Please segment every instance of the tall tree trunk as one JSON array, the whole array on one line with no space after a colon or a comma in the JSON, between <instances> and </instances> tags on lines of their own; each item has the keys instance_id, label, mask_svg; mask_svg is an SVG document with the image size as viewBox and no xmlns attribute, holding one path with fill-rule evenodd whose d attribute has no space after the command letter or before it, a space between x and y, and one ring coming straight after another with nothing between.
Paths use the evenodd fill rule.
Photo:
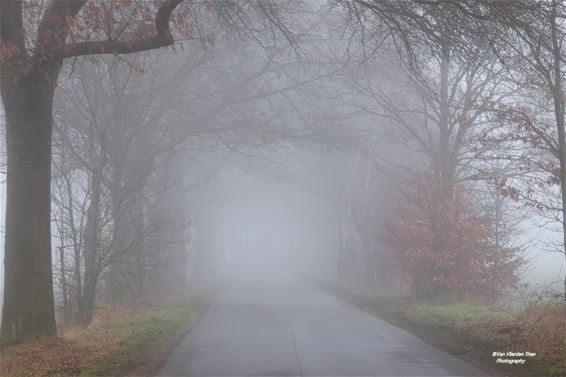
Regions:
<instances>
[{"instance_id":1,"label":"tall tree trunk","mask_svg":"<svg viewBox=\"0 0 566 377\"><path fill-rule=\"evenodd\" d=\"M2 83L2 97L6 118L7 163L7 203L6 207L4 300L0 336L0 343L5 345L56 333L52 277L50 214L50 203L52 112L55 74L50 75L43 70L37 70L23 77L18 82Z\"/></svg>"},{"instance_id":2,"label":"tall tree trunk","mask_svg":"<svg viewBox=\"0 0 566 377\"><path fill-rule=\"evenodd\" d=\"M72 308L75 304L77 308L82 299L82 294L83 290L82 285L81 260L81 245L79 244L78 229L74 226L75 222L73 206L72 187L71 183L69 179L65 179L65 183L68 196L69 219L69 223L73 224L70 230L73 249L73 273L72 278L73 284L70 286L74 287L74 292L71 296L72 298L70 305L70 317L73 311Z\"/></svg>"},{"instance_id":3,"label":"tall tree trunk","mask_svg":"<svg viewBox=\"0 0 566 377\"><path fill-rule=\"evenodd\" d=\"M63 312L64 324L67 325L69 324L69 308L67 288L66 275L65 265L64 250L64 246L60 246L59 249L60 266L61 280L63 304Z\"/></svg>"},{"instance_id":4,"label":"tall tree trunk","mask_svg":"<svg viewBox=\"0 0 566 377\"><path fill-rule=\"evenodd\" d=\"M128 256L129 261L128 265L131 269L131 274L126 276L130 279L129 286L131 286L131 293L134 298L141 298L144 294L146 274L146 267L147 261L145 235L146 221L144 217L144 193L140 189L140 193L136 196L131 204L131 208L129 214L133 240L132 245L132 249Z\"/></svg>"},{"instance_id":5,"label":"tall tree trunk","mask_svg":"<svg viewBox=\"0 0 566 377\"><path fill-rule=\"evenodd\" d=\"M79 316L80 323L84 326L88 325L92 319L96 290L99 274L99 260L98 256L99 252L100 218L99 211L100 213L101 180L99 171L95 170L92 175L91 184L91 196L87 216L85 243L85 252L84 261L85 265L83 290L80 301L78 302Z\"/></svg>"},{"instance_id":6,"label":"tall tree trunk","mask_svg":"<svg viewBox=\"0 0 566 377\"><path fill-rule=\"evenodd\" d=\"M561 67L562 57L562 42L560 38L558 30L557 9L558 4L555 0L552 4L551 23L552 51L553 53L554 83L550 82L549 85L552 91L556 124L558 132L559 146L560 182L562 206L562 220L563 242L562 251L566 259L566 140L565 119L566 115L564 99L564 92L562 80L562 71ZM566 314L566 275L564 281L564 288L565 316Z\"/></svg>"},{"instance_id":7,"label":"tall tree trunk","mask_svg":"<svg viewBox=\"0 0 566 377\"><path fill-rule=\"evenodd\" d=\"M123 261L124 250L127 244L126 229L125 223L126 221L123 208L126 206L123 193L122 167L119 159L112 160L115 156L111 155L111 163L113 167L112 180L113 184L110 190L112 205L113 232L114 234L112 261L105 276L105 287L107 295L111 301L118 302L125 296L125 288L123 284L122 274L124 274Z\"/></svg>"},{"instance_id":8,"label":"tall tree trunk","mask_svg":"<svg viewBox=\"0 0 566 377\"><path fill-rule=\"evenodd\" d=\"M175 171L180 167L180 161L174 154L165 158L157 171L157 176L163 187L156 195L150 221L155 229L162 228L164 232L158 232L152 237L157 243L157 248L149 251L148 257L153 257L156 266L160 259L161 263L154 273L159 272L163 273L162 280L163 288L174 290L184 289L187 283L188 251L185 244L187 228L185 205L185 191L181 182L176 181Z\"/></svg>"},{"instance_id":9,"label":"tall tree trunk","mask_svg":"<svg viewBox=\"0 0 566 377\"><path fill-rule=\"evenodd\" d=\"M443 199L451 199L453 192L453 172L451 168L450 154L450 128L449 123L450 115L449 100L448 95L450 63L450 54L448 46L444 46L440 58L440 89L439 128L440 132L439 135L438 160L437 173L438 177L439 191Z\"/></svg>"}]
</instances>

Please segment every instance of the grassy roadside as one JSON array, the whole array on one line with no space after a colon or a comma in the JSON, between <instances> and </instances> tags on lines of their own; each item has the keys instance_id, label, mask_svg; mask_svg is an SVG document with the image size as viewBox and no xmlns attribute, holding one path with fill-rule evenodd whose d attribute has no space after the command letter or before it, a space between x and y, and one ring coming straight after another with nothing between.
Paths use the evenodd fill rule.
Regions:
<instances>
[{"instance_id":1,"label":"grassy roadside","mask_svg":"<svg viewBox=\"0 0 566 377\"><path fill-rule=\"evenodd\" d=\"M373 293L356 290L346 286L324 286L341 298L365 311L375 315L394 325L403 328L429 343L472 364L494 376L566 376L566 332L562 322L561 328L554 322L550 325L545 324L544 317L536 317L532 314L512 314L497 308L475 303L427 302L380 296ZM530 358L522 365L497 364L492 352L528 352L537 352L537 357Z\"/></svg>"},{"instance_id":2,"label":"grassy roadside","mask_svg":"<svg viewBox=\"0 0 566 377\"><path fill-rule=\"evenodd\" d=\"M92 324L86 328L69 330L59 337L49 337L19 345L8 347L0 353L0 375L17 377L38 376L112 376L133 374L137 376L149 376L156 372L170 349L177 344L185 333L196 323L211 301L211 295L198 295L200 296L159 298L158 302L133 307L115 308L109 310L102 310L96 315Z\"/></svg>"}]
</instances>

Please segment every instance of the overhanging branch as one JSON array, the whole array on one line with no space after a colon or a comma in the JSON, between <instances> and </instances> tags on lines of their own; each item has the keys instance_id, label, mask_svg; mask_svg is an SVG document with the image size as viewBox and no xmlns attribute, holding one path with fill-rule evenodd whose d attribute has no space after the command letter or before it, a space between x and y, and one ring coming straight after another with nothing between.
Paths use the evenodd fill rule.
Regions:
<instances>
[{"instance_id":1,"label":"overhanging branch","mask_svg":"<svg viewBox=\"0 0 566 377\"><path fill-rule=\"evenodd\" d=\"M157 9L155 20L155 35L148 37L130 41L117 41L113 40L97 41L91 41L66 44L58 48L47 54L49 60L54 60L72 57L100 54L125 54L161 48L173 44L174 40L169 26L170 17L173 11L183 0L167 0Z\"/></svg>"}]
</instances>

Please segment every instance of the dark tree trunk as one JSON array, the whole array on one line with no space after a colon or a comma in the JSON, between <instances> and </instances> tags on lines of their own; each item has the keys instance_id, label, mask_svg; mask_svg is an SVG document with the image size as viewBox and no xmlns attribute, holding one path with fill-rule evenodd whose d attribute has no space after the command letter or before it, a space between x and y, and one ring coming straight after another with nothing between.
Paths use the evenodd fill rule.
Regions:
<instances>
[{"instance_id":1,"label":"dark tree trunk","mask_svg":"<svg viewBox=\"0 0 566 377\"><path fill-rule=\"evenodd\" d=\"M2 87L2 96L6 118L7 163L7 194L6 217L4 301L0 339L1 344L15 343L46 335L56 334L52 278L50 216L50 198L52 114L52 106L54 90L54 80L45 73L38 70L27 75L18 82L12 82Z\"/></svg>"},{"instance_id":2,"label":"dark tree trunk","mask_svg":"<svg viewBox=\"0 0 566 377\"><path fill-rule=\"evenodd\" d=\"M85 240L85 253L84 260L85 264L83 290L80 301L78 302L79 316L79 321L82 326L89 325L92 319L99 274L99 260L98 256L99 252L100 217L99 213L100 209L101 183L100 173L97 169L92 173L91 186L91 195L89 207L87 213L87 218Z\"/></svg>"},{"instance_id":3,"label":"dark tree trunk","mask_svg":"<svg viewBox=\"0 0 566 377\"><path fill-rule=\"evenodd\" d=\"M450 160L450 124L449 83L450 61L450 54L448 46L444 46L440 58L440 91L439 95L440 99L439 113L439 141L437 161L437 167L438 191L441 195L443 199L451 199L453 194L453 176L454 172Z\"/></svg>"},{"instance_id":4,"label":"dark tree trunk","mask_svg":"<svg viewBox=\"0 0 566 377\"><path fill-rule=\"evenodd\" d=\"M563 36L559 30L558 11L557 13L558 2L552 2L550 18L551 46L553 69L546 74L548 86L552 95L554 107L554 113L558 135L558 154L560 174L561 208L563 240L562 251L566 258L566 128L566 112L564 100L565 93L563 87L562 58L562 44ZM566 315L566 275L564 278L564 294L565 310L564 314Z\"/></svg>"},{"instance_id":5,"label":"dark tree trunk","mask_svg":"<svg viewBox=\"0 0 566 377\"><path fill-rule=\"evenodd\" d=\"M127 237L123 206L126 206L123 194L122 165L117 157L117 162L112 160L112 155L111 162L113 169L112 180L113 184L110 191L113 215L112 213L114 240L113 253L111 257L112 260L105 275L105 285L106 293L109 299L114 302L119 302L125 295L125 287L123 282L124 266L123 268L125 250L127 247Z\"/></svg>"},{"instance_id":6,"label":"dark tree trunk","mask_svg":"<svg viewBox=\"0 0 566 377\"><path fill-rule=\"evenodd\" d=\"M66 277L65 260L64 255L64 246L59 246L60 267L61 281L63 301L63 315L64 325L68 325L70 321L70 308L68 300L67 286Z\"/></svg>"}]
</instances>

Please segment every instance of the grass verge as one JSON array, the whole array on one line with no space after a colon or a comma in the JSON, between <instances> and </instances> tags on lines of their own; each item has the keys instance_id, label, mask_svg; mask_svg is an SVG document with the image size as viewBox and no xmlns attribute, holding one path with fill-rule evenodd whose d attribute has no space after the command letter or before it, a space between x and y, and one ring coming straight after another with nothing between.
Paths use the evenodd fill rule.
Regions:
<instances>
[{"instance_id":1,"label":"grass verge","mask_svg":"<svg viewBox=\"0 0 566 377\"><path fill-rule=\"evenodd\" d=\"M149 376L156 372L170 349L177 344L183 336L198 320L210 302L210 296L202 295L189 297L162 298L150 304L138 305L134 307L106 309L97 313L92 324L86 328L68 330L59 337L47 337L23 344L7 347L0 354L0 375L17 377L38 376L115 376L131 374L138 376Z\"/></svg>"},{"instance_id":2,"label":"grass verge","mask_svg":"<svg viewBox=\"0 0 566 377\"><path fill-rule=\"evenodd\" d=\"M513 314L495 307L474 303L450 302L428 302L380 296L370 292L363 292L347 286L324 286L346 301L358 307L414 334L426 342L435 346L478 367L493 376L546 376L553 377L566 376L566 328L562 308L541 308L517 314ZM528 357L523 365L497 364L493 352L528 352L538 353L535 357Z\"/></svg>"}]
</instances>

